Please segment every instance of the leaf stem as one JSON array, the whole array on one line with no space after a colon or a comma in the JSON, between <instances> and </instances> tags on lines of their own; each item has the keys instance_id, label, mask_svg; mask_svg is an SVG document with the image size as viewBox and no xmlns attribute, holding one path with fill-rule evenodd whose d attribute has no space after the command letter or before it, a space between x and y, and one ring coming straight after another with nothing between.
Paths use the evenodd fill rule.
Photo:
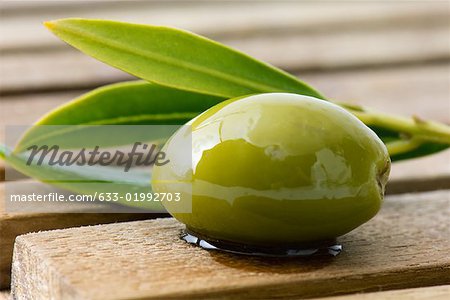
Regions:
<instances>
[{"instance_id":1,"label":"leaf stem","mask_svg":"<svg viewBox=\"0 0 450 300\"><path fill-rule=\"evenodd\" d=\"M396 141L393 141L386 144L390 155L405 153L415 149L427 142L437 143L450 146L450 126L445 124L421 119L420 117L414 116L409 118L407 117L397 116L380 112L370 109L349 105L342 103L337 103L341 106L349 111L369 127L374 126L398 133L400 138Z\"/></svg>"},{"instance_id":2,"label":"leaf stem","mask_svg":"<svg viewBox=\"0 0 450 300\"><path fill-rule=\"evenodd\" d=\"M346 108L353 114L368 126L376 126L402 133L410 138L418 139L433 142L450 145L450 126L444 124L426 120L422 120L417 117L408 118L404 117L391 115L378 112L365 110L363 111L357 111Z\"/></svg>"},{"instance_id":3,"label":"leaf stem","mask_svg":"<svg viewBox=\"0 0 450 300\"><path fill-rule=\"evenodd\" d=\"M399 140L386 143L386 146L388 150L389 155L392 156L408 152L418 148L422 143L420 140L414 139L410 139L406 140Z\"/></svg>"}]
</instances>

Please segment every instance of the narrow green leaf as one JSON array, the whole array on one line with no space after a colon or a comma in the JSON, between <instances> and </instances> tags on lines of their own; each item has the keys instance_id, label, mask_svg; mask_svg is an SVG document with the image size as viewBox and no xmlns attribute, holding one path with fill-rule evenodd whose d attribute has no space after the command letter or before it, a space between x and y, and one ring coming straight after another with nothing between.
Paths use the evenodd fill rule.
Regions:
<instances>
[{"instance_id":1,"label":"narrow green leaf","mask_svg":"<svg viewBox=\"0 0 450 300\"><path fill-rule=\"evenodd\" d=\"M62 19L45 23L48 29L64 41L93 57L108 64L146 80L170 87L229 98L250 94L270 92L289 92L313 96L319 98L324 98L319 93L293 76L274 67L221 44L189 32L171 28L127 23L103 20L79 19Z\"/></svg>"},{"instance_id":2,"label":"narrow green leaf","mask_svg":"<svg viewBox=\"0 0 450 300\"><path fill-rule=\"evenodd\" d=\"M395 162L398 161L420 157L433 154L447 149L449 148L449 146L444 144L432 143L425 143L420 145L416 148L404 153L396 154L391 155L391 161Z\"/></svg>"},{"instance_id":3,"label":"narrow green leaf","mask_svg":"<svg viewBox=\"0 0 450 300\"><path fill-rule=\"evenodd\" d=\"M138 208L145 209L155 212L165 212L165 210L159 202L148 201L140 202L128 202L124 200L126 193L147 193L151 192L151 169L145 170L135 170L124 175L123 169L101 166L102 167L86 166L73 166L66 168L57 165L51 166L44 164L38 166L34 164L27 165L27 158L21 154L17 155L13 153L4 146L0 144L0 157L6 161L7 163L20 172L41 181L76 193L92 195L100 193L107 193L116 192L124 198L115 203Z\"/></svg>"}]
</instances>

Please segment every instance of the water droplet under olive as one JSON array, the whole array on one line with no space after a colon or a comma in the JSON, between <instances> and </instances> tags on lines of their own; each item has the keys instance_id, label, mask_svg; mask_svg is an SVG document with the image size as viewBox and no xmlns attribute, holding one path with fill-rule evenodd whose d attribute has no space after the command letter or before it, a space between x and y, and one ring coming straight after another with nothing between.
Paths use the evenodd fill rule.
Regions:
<instances>
[{"instance_id":1,"label":"water droplet under olive","mask_svg":"<svg viewBox=\"0 0 450 300\"><path fill-rule=\"evenodd\" d=\"M180 132L176 133L163 148L171 162L167 166L154 168L152 185L155 192L178 192L176 183L188 183L192 188L191 194L182 196L192 197L192 213L176 213L176 202L162 202L169 212L192 232L211 239L250 245L293 245L333 239L350 231L372 218L380 208L390 167L390 161L387 149L375 133L354 116L342 108L329 102L305 96L283 93L269 93L228 100L213 107L189 122L192 133L192 161L187 164L179 158L177 141L181 136Z\"/></svg>"}]
</instances>

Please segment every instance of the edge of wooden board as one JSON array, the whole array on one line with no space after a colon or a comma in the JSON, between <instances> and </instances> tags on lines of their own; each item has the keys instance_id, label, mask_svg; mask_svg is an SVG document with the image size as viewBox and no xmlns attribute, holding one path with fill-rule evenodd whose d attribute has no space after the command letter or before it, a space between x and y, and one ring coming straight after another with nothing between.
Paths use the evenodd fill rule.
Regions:
<instances>
[{"instance_id":1,"label":"edge of wooden board","mask_svg":"<svg viewBox=\"0 0 450 300\"><path fill-rule=\"evenodd\" d=\"M442 285L440 286L434 286L417 288L396 290L380 292L370 293L358 293L349 295L333 297L319 298L313 298L316 300L417 300L421 299L434 300L445 300L449 299L450 293L450 285Z\"/></svg>"}]
</instances>

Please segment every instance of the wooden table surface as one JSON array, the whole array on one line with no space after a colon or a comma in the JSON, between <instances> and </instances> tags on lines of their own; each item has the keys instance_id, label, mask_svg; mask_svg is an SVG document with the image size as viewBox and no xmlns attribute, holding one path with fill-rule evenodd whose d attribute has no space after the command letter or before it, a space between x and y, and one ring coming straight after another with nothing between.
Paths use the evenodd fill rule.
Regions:
<instances>
[{"instance_id":1,"label":"wooden table surface","mask_svg":"<svg viewBox=\"0 0 450 300\"><path fill-rule=\"evenodd\" d=\"M384 111L433 119L450 124L450 14L447 2L411 1L382 2L368 1L329 2L223 1L198 2L192 1L101 1L0 1L0 144L5 140L5 125L29 125L47 111L91 89L105 84L134 78L80 53L48 33L42 25L42 21L66 17L104 18L134 22L175 26L205 35L292 72L331 98L339 101L370 106ZM313 297L348 294L335 299L360 299L360 292L369 292L362 299L448 298L450 281L448 249L450 233L448 229L450 174L450 150L436 155L394 164L385 207L375 219L342 238L348 245L346 250L332 262L282 263L238 258L201 251L174 240L164 242L161 238L178 229L179 225L170 220L146 221L53 231L21 236L16 244L12 292L17 297L55 295L98 299L128 297L135 299L149 297L207 296L211 298L249 296L268 298L272 296ZM48 216L36 214L9 215L2 209L0 213L0 288L8 288L14 237L27 232L139 219L136 215L75 217L69 214ZM136 261L120 245L134 246L147 253ZM22 179L12 184L19 190L30 189L30 179ZM101 256L102 251L113 251L118 245L121 250L117 264L113 255ZM4 181L5 164L0 160L0 180ZM180 275L175 279L158 277L169 273ZM165 228L159 235L150 229ZM96 282L85 280L91 275L96 276ZM112 237L115 243L107 243L105 237ZM6 183L0 181L0 191L4 190ZM7 201L0 192L0 202ZM174 248L161 251L158 247ZM90 255L82 255L84 248Z\"/></svg>"},{"instance_id":2,"label":"wooden table surface","mask_svg":"<svg viewBox=\"0 0 450 300\"><path fill-rule=\"evenodd\" d=\"M160 299L167 298L200 299L293 298L307 298L349 293L417 287L450 283L450 260L448 256L449 234L448 208L450 204L450 191L435 191L431 192L388 196L382 210L374 219L339 239L345 250L336 257L313 257L300 259L258 258L226 254L221 252L207 251L191 245L180 239L182 224L171 218L94 226L27 234L17 238L14 253L12 287L16 296L26 299L34 295L39 299Z\"/></svg>"}]
</instances>

